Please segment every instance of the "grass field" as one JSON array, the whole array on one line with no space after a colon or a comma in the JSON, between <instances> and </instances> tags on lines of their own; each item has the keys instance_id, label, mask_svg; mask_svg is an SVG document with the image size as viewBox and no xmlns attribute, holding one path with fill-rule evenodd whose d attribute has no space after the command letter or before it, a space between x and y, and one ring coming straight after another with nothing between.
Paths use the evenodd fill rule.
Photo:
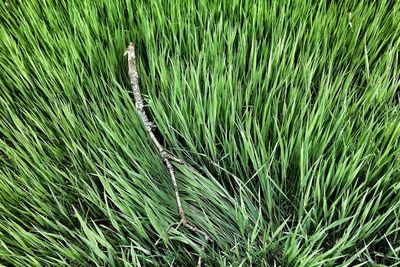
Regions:
<instances>
[{"instance_id":1,"label":"grass field","mask_svg":"<svg viewBox=\"0 0 400 267\"><path fill-rule=\"evenodd\" d=\"M100 0L61 1L7 0L0 4L0 265L13 266L194 266L200 255L207 266L397 266L400 260L400 1L300 1L191 0L185 1L122 1ZM173 187L168 173L133 106L125 49L131 41L135 42L140 83L147 109L166 148L196 167L197 171L176 163L178 184L186 213L190 220L210 235L214 242L206 244L203 237L183 228L167 231L168 225L179 220Z\"/></svg>"}]
</instances>

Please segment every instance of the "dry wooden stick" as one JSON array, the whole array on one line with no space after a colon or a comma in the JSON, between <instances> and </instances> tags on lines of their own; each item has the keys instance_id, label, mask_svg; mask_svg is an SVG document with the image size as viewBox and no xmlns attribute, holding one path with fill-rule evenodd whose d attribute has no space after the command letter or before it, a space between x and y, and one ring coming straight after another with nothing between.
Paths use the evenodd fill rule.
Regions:
<instances>
[{"instance_id":1,"label":"dry wooden stick","mask_svg":"<svg viewBox=\"0 0 400 267\"><path fill-rule=\"evenodd\" d=\"M170 154L161 144L155 135L153 131L154 125L149 119L144 109L144 105L143 100L139 86L139 79L137 71L136 64L135 51L134 44L131 42L127 49L125 53L128 57L128 62L129 74L131 82L134 98L135 106L138 114L144 124L147 131L152 141L158 150L160 154L160 156L167 168L172 181L175 194L176 201L178 208L180 218L180 222L171 224L168 228L169 229L173 226L177 225L176 229L180 227L181 225L196 233L200 234L204 236L206 242L212 242L212 240L207 233L201 230L187 220L181 201L175 174L174 168L170 161L173 161L185 165L193 169L195 169L183 160L176 157ZM198 266L201 266L201 257L199 257ZM160 242L158 240L156 243ZM204 249L204 246L201 247Z\"/></svg>"}]
</instances>

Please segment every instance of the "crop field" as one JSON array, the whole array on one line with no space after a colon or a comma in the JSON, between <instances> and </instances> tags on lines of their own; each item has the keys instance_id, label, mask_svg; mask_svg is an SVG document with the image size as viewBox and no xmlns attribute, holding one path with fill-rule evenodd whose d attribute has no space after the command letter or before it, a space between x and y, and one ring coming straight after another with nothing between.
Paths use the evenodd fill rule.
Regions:
<instances>
[{"instance_id":1,"label":"crop field","mask_svg":"<svg viewBox=\"0 0 400 267\"><path fill-rule=\"evenodd\" d=\"M343 266L400 266L400 1L382 1L224 0L151 1L137 0L69 0L3 0L0 4L0 266L285 266L292 267ZM145 111L154 127L145 127L132 89L126 52L131 41L135 47L135 63ZM184 161L169 161L158 151L153 135L170 155ZM189 225L182 224L177 197L181 200ZM172 168L178 191L174 188Z\"/></svg>"}]
</instances>

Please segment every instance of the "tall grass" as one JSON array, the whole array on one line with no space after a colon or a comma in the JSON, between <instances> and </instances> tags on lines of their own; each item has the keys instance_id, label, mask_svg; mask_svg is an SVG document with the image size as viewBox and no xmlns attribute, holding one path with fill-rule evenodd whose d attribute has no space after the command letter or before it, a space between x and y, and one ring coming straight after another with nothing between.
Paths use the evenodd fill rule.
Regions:
<instances>
[{"instance_id":1,"label":"tall grass","mask_svg":"<svg viewBox=\"0 0 400 267\"><path fill-rule=\"evenodd\" d=\"M361 266L396 265L400 260L400 126L399 91L400 5L398 1L290 1L137 1L8 1L0 3L1 24L0 31L0 264L20 266L117 266L194 265L200 253L207 264L219 266ZM202 252L197 245L205 243L203 238L183 229L167 231L168 224L179 220L170 178L136 113L132 102L124 50L131 40L136 44L139 75L148 108L168 149L197 167L199 173L178 165L178 181L188 218L211 235L214 241ZM154 245L159 236L163 242Z\"/></svg>"}]
</instances>

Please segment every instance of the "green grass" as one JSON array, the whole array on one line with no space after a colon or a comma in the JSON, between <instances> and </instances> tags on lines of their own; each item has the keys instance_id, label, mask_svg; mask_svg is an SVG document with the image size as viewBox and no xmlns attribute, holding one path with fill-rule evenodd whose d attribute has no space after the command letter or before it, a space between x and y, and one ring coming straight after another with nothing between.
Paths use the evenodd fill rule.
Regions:
<instances>
[{"instance_id":1,"label":"green grass","mask_svg":"<svg viewBox=\"0 0 400 267\"><path fill-rule=\"evenodd\" d=\"M396 266L400 259L400 1L395 1L285 1L194 1L109 1L8 1L0 4L0 263L9 266L194 266L200 253L208 266ZM168 224L179 220L171 180L133 107L124 51L131 40L136 44L140 80L147 107L167 148L175 155L185 159L199 169L198 173L178 164L178 181L187 214L191 221L211 235L214 241L202 253L197 244L204 244L203 238L183 229L167 231ZM160 236L163 241L156 247L155 242Z\"/></svg>"}]
</instances>

